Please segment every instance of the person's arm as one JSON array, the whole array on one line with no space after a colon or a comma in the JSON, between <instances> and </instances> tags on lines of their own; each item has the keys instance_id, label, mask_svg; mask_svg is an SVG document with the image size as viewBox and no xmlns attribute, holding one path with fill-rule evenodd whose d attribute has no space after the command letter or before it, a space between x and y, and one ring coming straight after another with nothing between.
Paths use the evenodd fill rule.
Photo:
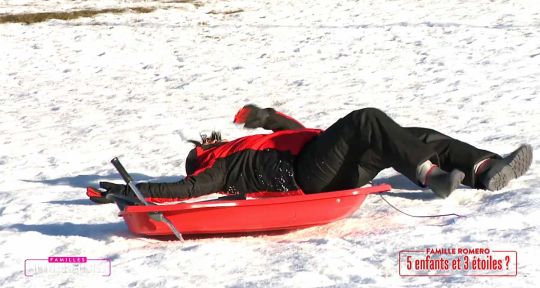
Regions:
<instances>
[{"instance_id":1,"label":"person's arm","mask_svg":"<svg viewBox=\"0 0 540 288\"><path fill-rule=\"evenodd\" d=\"M272 108L267 108L263 109L251 104L249 104L240 109L235 116L234 123L239 124L244 124L244 128L261 128L274 131L304 129L305 127L298 121L291 117L277 111Z\"/></svg>"},{"instance_id":2,"label":"person's arm","mask_svg":"<svg viewBox=\"0 0 540 288\"><path fill-rule=\"evenodd\" d=\"M191 175L178 182L166 183L153 183L149 182L136 184L141 192L146 196L144 197L157 198L172 199L172 201L189 198L197 197L222 191L224 186L224 173L218 170L218 168L214 166L197 175Z\"/></svg>"},{"instance_id":3,"label":"person's arm","mask_svg":"<svg viewBox=\"0 0 540 288\"><path fill-rule=\"evenodd\" d=\"M197 197L222 191L225 183L225 173L221 161L216 161L216 163L211 167L196 175L191 175L178 182L144 183L135 184L146 199L153 202L177 201ZM128 186L105 182L101 182L99 187L106 189L108 193L117 193L136 198L136 196Z\"/></svg>"}]
</instances>

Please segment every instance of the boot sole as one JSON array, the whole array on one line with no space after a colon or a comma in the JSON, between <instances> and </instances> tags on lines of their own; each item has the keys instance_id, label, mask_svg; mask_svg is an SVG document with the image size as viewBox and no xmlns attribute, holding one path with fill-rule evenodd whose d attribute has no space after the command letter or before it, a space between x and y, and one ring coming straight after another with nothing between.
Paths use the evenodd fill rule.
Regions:
<instances>
[{"instance_id":1,"label":"boot sole","mask_svg":"<svg viewBox=\"0 0 540 288\"><path fill-rule=\"evenodd\" d=\"M530 166L532 162L532 147L529 145L522 145L508 156L503 158L507 164L503 166L500 170L494 173L485 184L486 189L493 191L501 190L503 188L512 180L521 176L526 173Z\"/></svg>"}]
</instances>

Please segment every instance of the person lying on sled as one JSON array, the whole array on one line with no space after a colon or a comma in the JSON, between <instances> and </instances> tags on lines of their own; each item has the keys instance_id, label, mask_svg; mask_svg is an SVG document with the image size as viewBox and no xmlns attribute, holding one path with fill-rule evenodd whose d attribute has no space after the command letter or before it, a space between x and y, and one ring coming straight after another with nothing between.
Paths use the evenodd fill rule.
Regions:
<instances>
[{"instance_id":1,"label":"person lying on sled","mask_svg":"<svg viewBox=\"0 0 540 288\"><path fill-rule=\"evenodd\" d=\"M254 105L246 105L237 112L233 123L242 124L247 128L261 128L272 130L274 133L248 136L231 141L222 141L218 132L200 142L193 141L197 146L188 154L186 162L186 177L181 181L170 183L138 183L138 187L147 200L155 202L176 201L218 192L230 194L246 194L255 192L276 193L294 193L300 191L308 194L356 188L369 183L381 170L391 167L418 185L429 188L441 198L446 198L461 184L477 189L498 190L506 186L509 181L523 175L532 163L532 147L526 143L505 157L492 152L480 149L431 129L411 127L401 127L382 111L374 108L367 108L354 111L337 121L326 130L308 129L292 118L270 108L262 109ZM106 190L97 197L105 197L107 193L116 193L127 196L136 197L126 185L101 182L100 187Z\"/></svg>"}]
</instances>

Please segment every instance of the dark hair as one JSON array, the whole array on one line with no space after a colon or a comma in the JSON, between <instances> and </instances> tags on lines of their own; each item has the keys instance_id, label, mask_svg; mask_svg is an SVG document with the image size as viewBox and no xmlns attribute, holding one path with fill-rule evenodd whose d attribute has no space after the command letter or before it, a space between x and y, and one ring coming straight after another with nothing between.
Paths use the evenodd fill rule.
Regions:
<instances>
[{"instance_id":1,"label":"dark hair","mask_svg":"<svg viewBox=\"0 0 540 288\"><path fill-rule=\"evenodd\" d=\"M204 145L203 150L211 147L218 146L225 143L222 143L221 132L217 131L212 131L210 137L206 134L200 133L201 141L193 140L187 140L187 142L194 144L196 147L189 152L185 163L185 167L187 175L191 175L196 171L198 167L197 158L197 153L196 151L197 147L201 147ZM209 141L212 144L208 144Z\"/></svg>"},{"instance_id":2,"label":"dark hair","mask_svg":"<svg viewBox=\"0 0 540 288\"><path fill-rule=\"evenodd\" d=\"M222 141L221 132L219 131L212 131L210 137L206 134L204 133L200 133L201 141L193 140L191 139L186 141L193 144L197 147L200 146L201 146L204 144L208 144L205 142L220 142Z\"/></svg>"}]
</instances>

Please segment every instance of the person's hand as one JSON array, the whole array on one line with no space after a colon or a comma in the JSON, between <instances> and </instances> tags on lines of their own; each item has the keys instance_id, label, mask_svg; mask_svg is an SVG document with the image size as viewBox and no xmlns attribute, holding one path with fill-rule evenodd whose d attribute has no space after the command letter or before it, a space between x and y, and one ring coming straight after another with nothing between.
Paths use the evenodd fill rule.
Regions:
<instances>
[{"instance_id":1,"label":"person's hand","mask_svg":"<svg viewBox=\"0 0 540 288\"><path fill-rule=\"evenodd\" d=\"M100 188L104 189L107 191L104 193L108 194L111 193L116 194L125 195L126 190L127 186L125 185L112 183L110 182L100 182L99 184Z\"/></svg>"},{"instance_id":2,"label":"person's hand","mask_svg":"<svg viewBox=\"0 0 540 288\"><path fill-rule=\"evenodd\" d=\"M269 109L262 109L257 106L252 104L247 104L236 113L233 123L238 124L244 124L244 128L250 128L254 129L256 128L260 128L264 126L267 120L270 115Z\"/></svg>"}]
</instances>

